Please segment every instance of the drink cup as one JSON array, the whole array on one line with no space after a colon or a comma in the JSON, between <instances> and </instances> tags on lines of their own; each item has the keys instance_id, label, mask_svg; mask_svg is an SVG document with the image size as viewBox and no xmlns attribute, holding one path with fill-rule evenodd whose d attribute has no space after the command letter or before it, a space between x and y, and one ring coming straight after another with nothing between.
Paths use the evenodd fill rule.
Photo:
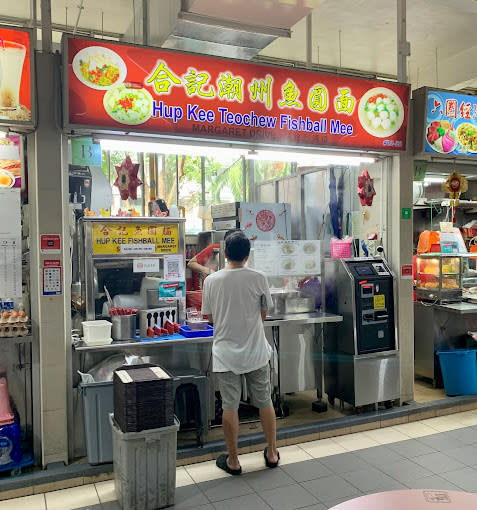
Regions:
<instances>
[{"instance_id":1,"label":"drink cup","mask_svg":"<svg viewBox=\"0 0 477 510\"><path fill-rule=\"evenodd\" d=\"M19 105L19 95L22 73L23 65L26 53L26 49L24 45L9 41L4 41L0 39L0 110L11 110L16 109Z\"/></svg>"}]
</instances>

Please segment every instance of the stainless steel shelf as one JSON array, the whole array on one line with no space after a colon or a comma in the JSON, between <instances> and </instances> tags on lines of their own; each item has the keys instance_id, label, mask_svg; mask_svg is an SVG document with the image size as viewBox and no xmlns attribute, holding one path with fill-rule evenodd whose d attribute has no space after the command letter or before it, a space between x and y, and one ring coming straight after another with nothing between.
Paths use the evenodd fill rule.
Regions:
<instances>
[{"instance_id":1,"label":"stainless steel shelf","mask_svg":"<svg viewBox=\"0 0 477 510\"><path fill-rule=\"evenodd\" d=\"M342 316L329 313L313 312L315 313L289 314L285 314L279 317L271 317L266 319L264 323L264 327L279 326L292 322L295 324L307 324L330 323L342 322L343 318Z\"/></svg>"},{"instance_id":2,"label":"stainless steel shelf","mask_svg":"<svg viewBox=\"0 0 477 510\"><path fill-rule=\"evenodd\" d=\"M14 337L0 337L0 345L2 342L15 343L31 343L33 339L34 338L30 335L26 335L28 336Z\"/></svg>"},{"instance_id":3,"label":"stainless steel shelf","mask_svg":"<svg viewBox=\"0 0 477 510\"><path fill-rule=\"evenodd\" d=\"M150 347L155 347L177 345L184 345L194 343L212 343L214 337L206 337L188 338L184 337L183 339L157 340L143 342L139 341L113 341L111 344L94 346L87 346L82 343L73 348L77 351L83 352L90 351L88 352L99 351L113 351L131 349L146 349Z\"/></svg>"}]
</instances>

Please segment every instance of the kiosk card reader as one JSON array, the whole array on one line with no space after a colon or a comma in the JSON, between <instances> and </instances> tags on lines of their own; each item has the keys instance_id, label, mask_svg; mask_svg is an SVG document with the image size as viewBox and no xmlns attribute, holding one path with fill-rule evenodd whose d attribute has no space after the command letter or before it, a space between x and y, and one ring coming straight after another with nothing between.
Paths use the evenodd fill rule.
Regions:
<instances>
[{"instance_id":1,"label":"kiosk card reader","mask_svg":"<svg viewBox=\"0 0 477 510\"><path fill-rule=\"evenodd\" d=\"M336 398L349 403L357 408L365 405L383 402L390 406L400 395L399 374L399 358L394 307L394 277L385 260L381 258L356 258L352 259L330 259L326 260L326 311L343 316L343 322L326 330L324 345L325 369L325 388L330 404Z\"/></svg>"}]
</instances>

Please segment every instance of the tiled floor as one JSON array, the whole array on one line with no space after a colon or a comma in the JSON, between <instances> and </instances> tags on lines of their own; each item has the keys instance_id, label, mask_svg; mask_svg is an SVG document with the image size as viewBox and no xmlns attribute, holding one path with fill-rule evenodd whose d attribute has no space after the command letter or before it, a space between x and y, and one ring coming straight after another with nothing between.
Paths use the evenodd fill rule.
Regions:
<instances>
[{"instance_id":1,"label":"tiled floor","mask_svg":"<svg viewBox=\"0 0 477 510\"><path fill-rule=\"evenodd\" d=\"M214 461L177 468L175 499L174 509L213 510L260 509L288 510L297 509L324 510L344 501L366 494L408 488L454 490L477 493L477 410L426 420L280 448L281 460L278 470L265 469L262 452L240 456L244 475L233 478L217 468ZM0 510L119 510L112 480L93 484L0 502Z\"/></svg>"}]
</instances>

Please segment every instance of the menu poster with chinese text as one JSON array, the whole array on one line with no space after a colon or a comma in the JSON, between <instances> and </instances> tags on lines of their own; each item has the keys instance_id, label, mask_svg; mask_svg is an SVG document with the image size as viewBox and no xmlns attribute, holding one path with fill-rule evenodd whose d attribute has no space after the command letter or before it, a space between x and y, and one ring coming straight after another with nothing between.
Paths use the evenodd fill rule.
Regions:
<instances>
[{"instance_id":1,"label":"menu poster with chinese text","mask_svg":"<svg viewBox=\"0 0 477 510\"><path fill-rule=\"evenodd\" d=\"M122 224L118 223L106 223L95 222L92 227L93 255L117 255L152 254L178 253L179 248L178 233L178 228L177 224L140 224L126 223Z\"/></svg>"},{"instance_id":2,"label":"menu poster with chinese text","mask_svg":"<svg viewBox=\"0 0 477 510\"><path fill-rule=\"evenodd\" d=\"M66 38L65 52L68 89L66 118L71 126L93 126L98 128L161 133L295 146L322 146L395 150L405 150L409 94L409 86L401 84L330 75L199 55L85 39Z\"/></svg>"},{"instance_id":3,"label":"menu poster with chinese text","mask_svg":"<svg viewBox=\"0 0 477 510\"><path fill-rule=\"evenodd\" d=\"M7 28L0 25L0 125L9 125L19 123L31 123L32 117L31 111L32 107L31 62L32 56L29 30Z\"/></svg>"},{"instance_id":4,"label":"menu poster with chinese text","mask_svg":"<svg viewBox=\"0 0 477 510\"><path fill-rule=\"evenodd\" d=\"M477 154L477 97L459 94L451 91L428 90L426 112L426 131L425 152L447 154L472 156Z\"/></svg>"},{"instance_id":5,"label":"menu poster with chinese text","mask_svg":"<svg viewBox=\"0 0 477 510\"><path fill-rule=\"evenodd\" d=\"M3 219L0 223L0 299L11 298L13 299L22 296L22 262L21 239L21 213L20 190L16 189L0 189L0 215Z\"/></svg>"},{"instance_id":6,"label":"menu poster with chinese text","mask_svg":"<svg viewBox=\"0 0 477 510\"><path fill-rule=\"evenodd\" d=\"M321 273L321 248L320 241L314 240L292 240L288 241L255 241L253 245L253 268L263 272L270 276L297 276L316 275Z\"/></svg>"},{"instance_id":7,"label":"menu poster with chinese text","mask_svg":"<svg viewBox=\"0 0 477 510\"><path fill-rule=\"evenodd\" d=\"M21 188L21 172L22 168L21 161L21 150L20 146L21 138L19 135L13 135L9 135L4 137L0 137L0 188Z\"/></svg>"}]
</instances>

